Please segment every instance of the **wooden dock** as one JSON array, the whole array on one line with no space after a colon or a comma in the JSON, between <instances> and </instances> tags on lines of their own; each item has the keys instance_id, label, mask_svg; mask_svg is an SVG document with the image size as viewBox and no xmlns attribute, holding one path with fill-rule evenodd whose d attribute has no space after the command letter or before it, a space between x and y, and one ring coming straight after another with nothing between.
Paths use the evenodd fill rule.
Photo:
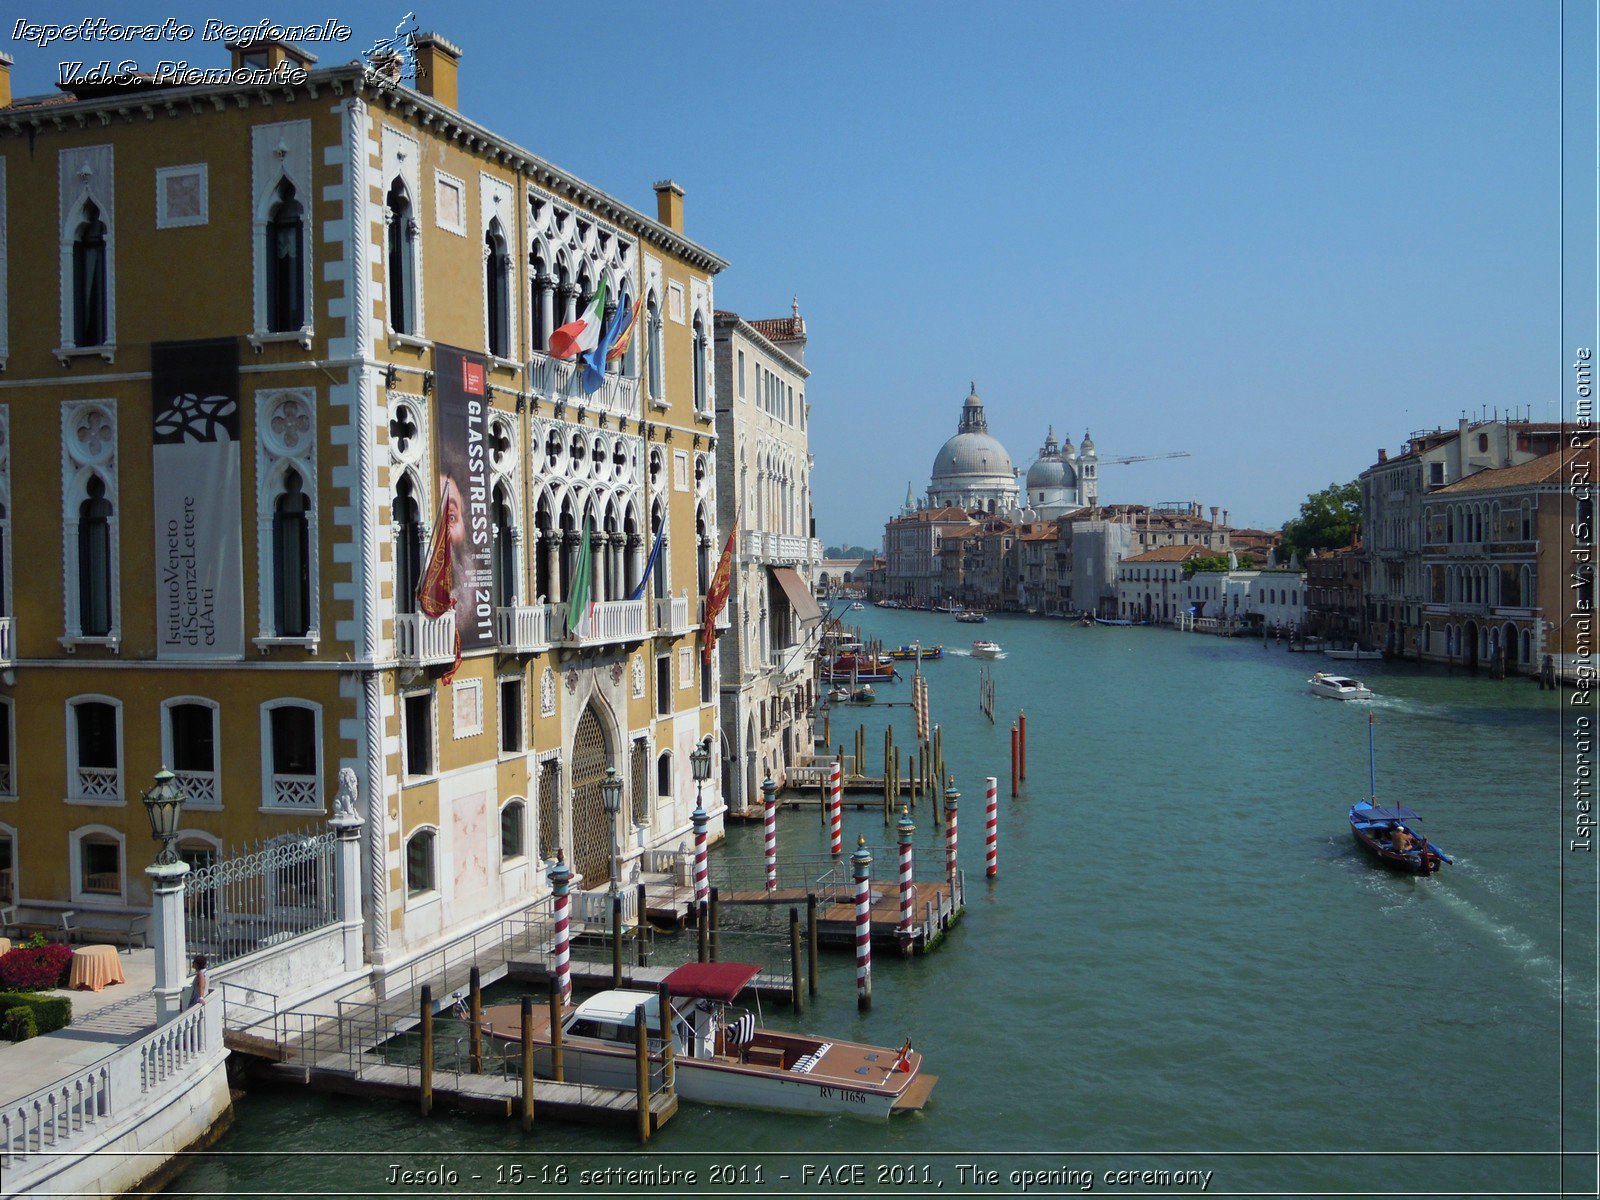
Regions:
<instances>
[{"instance_id":1,"label":"wooden dock","mask_svg":"<svg viewBox=\"0 0 1600 1200\"><path fill-rule=\"evenodd\" d=\"M584 1123L638 1127L638 1101L635 1091L558 1082L539 1078L533 1088L536 1117ZM301 1082L321 1091L364 1098L415 1103L418 1095L418 1068L373 1063L362 1067L358 1073L334 1069L313 1069L307 1076L299 1067L272 1068L286 1082ZM520 1080L493 1075L436 1071L433 1080L433 1104L479 1115L513 1118L520 1114ZM677 1113L678 1099L676 1092L658 1091L650 1096L650 1125L652 1134Z\"/></svg>"},{"instance_id":2,"label":"wooden dock","mask_svg":"<svg viewBox=\"0 0 1600 1200\"><path fill-rule=\"evenodd\" d=\"M914 951L921 954L935 947L964 913L964 890L959 879L954 889L949 882L914 882L913 922L911 944ZM875 944L900 946L900 897L897 883L874 882L869 885L871 938ZM853 947L855 943L855 900L842 897L825 898L818 910L817 933L819 943ZM809 895L801 889L779 889L772 891L757 889L721 892L718 901L723 904L766 906L805 906Z\"/></svg>"}]
</instances>

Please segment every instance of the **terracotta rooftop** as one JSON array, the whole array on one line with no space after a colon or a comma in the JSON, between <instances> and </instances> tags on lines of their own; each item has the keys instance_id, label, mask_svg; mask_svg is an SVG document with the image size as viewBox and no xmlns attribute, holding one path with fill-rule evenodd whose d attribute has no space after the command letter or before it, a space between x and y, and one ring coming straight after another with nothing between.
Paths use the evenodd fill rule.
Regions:
<instances>
[{"instance_id":1,"label":"terracotta rooftop","mask_svg":"<svg viewBox=\"0 0 1600 1200\"><path fill-rule=\"evenodd\" d=\"M791 317L749 320L749 324L770 341L777 342L800 340L806 337L803 318Z\"/></svg>"},{"instance_id":2,"label":"terracotta rooftop","mask_svg":"<svg viewBox=\"0 0 1600 1200\"><path fill-rule=\"evenodd\" d=\"M1194 557L1210 556L1212 552L1208 551L1205 547L1196 545L1180 546L1176 544L1156 548L1122 560L1127 563L1182 562Z\"/></svg>"},{"instance_id":3,"label":"terracotta rooftop","mask_svg":"<svg viewBox=\"0 0 1600 1200\"><path fill-rule=\"evenodd\" d=\"M1587 446L1579 448L1567 447L1524 463L1504 468L1484 470L1432 492L1430 496L1451 495L1513 487L1562 482L1566 477L1569 464L1581 458L1587 461L1590 481L1594 479L1597 455L1597 444L1592 441Z\"/></svg>"}]
</instances>

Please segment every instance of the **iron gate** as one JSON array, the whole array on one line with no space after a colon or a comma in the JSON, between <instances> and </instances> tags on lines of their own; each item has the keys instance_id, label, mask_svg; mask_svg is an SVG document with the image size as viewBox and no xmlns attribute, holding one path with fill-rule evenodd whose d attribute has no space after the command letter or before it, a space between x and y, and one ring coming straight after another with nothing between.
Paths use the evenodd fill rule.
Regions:
<instances>
[{"instance_id":1,"label":"iron gate","mask_svg":"<svg viewBox=\"0 0 1600 1200\"><path fill-rule=\"evenodd\" d=\"M604 730L591 705L581 717L575 734L571 779L573 837L573 869L582 874L585 890L610 880L611 835L601 793L600 785L611 762L611 754Z\"/></svg>"}]
</instances>

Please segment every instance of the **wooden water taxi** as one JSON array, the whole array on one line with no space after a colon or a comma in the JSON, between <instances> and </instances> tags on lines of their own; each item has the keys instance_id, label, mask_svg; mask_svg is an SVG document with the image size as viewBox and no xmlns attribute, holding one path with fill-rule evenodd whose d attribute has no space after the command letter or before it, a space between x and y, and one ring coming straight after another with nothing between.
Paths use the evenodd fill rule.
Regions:
<instances>
[{"instance_id":1,"label":"wooden water taxi","mask_svg":"<svg viewBox=\"0 0 1600 1200\"><path fill-rule=\"evenodd\" d=\"M924 1108L938 1079L922 1071L923 1059L909 1041L897 1049L758 1028L755 1014L731 1004L761 970L751 963L688 963L668 975L661 988L669 997L676 1093L684 1101L790 1113L883 1118ZM661 1053L661 999L658 993L611 989L564 1011L560 1022L565 1080L621 1088L633 1088L636 1077L636 1014L643 1010L652 1054ZM546 1078L552 1073L548 1013L534 1013L535 1073ZM497 1006L485 1011L496 1037L520 1042L520 1013L517 1006Z\"/></svg>"}]
</instances>

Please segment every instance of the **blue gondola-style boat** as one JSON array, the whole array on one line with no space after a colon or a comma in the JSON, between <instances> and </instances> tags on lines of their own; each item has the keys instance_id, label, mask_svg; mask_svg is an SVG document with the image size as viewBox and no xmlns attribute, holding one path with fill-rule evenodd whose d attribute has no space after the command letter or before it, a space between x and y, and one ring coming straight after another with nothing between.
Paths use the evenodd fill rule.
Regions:
<instances>
[{"instance_id":1,"label":"blue gondola-style boat","mask_svg":"<svg viewBox=\"0 0 1600 1200\"><path fill-rule=\"evenodd\" d=\"M1349 819L1353 835L1359 845L1389 868L1425 876L1437 872L1441 864L1454 862L1440 847L1432 844L1420 828L1421 815L1403 805L1382 806L1377 803L1376 788L1374 734L1375 716L1368 713L1370 798L1358 802L1349 809Z\"/></svg>"},{"instance_id":2,"label":"blue gondola-style boat","mask_svg":"<svg viewBox=\"0 0 1600 1200\"><path fill-rule=\"evenodd\" d=\"M1349 817L1354 839L1385 866L1417 875L1433 874L1443 863L1452 863L1453 859L1439 847L1431 843L1418 826L1421 816L1405 805L1383 806L1364 800L1351 807Z\"/></svg>"}]
</instances>

